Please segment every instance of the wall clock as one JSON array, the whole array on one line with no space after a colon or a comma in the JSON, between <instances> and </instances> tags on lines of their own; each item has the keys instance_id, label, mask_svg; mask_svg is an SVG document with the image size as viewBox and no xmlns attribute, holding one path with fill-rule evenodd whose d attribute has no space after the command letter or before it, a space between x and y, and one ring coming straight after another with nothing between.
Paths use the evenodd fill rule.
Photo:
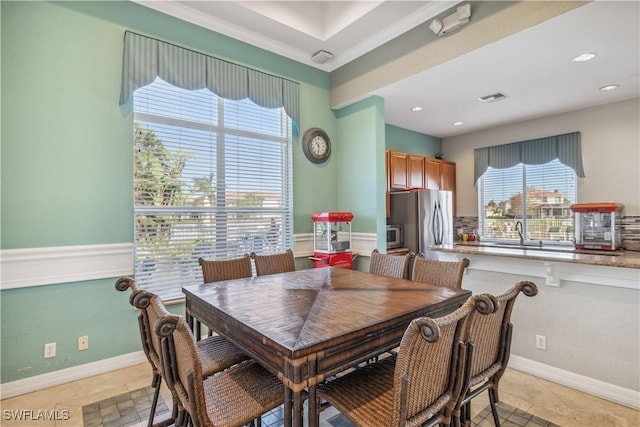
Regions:
<instances>
[{"instance_id":1,"label":"wall clock","mask_svg":"<svg viewBox=\"0 0 640 427\"><path fill-rule=\"evenodd\" d=\"M304 133L302 144L303 151L306 157L312 162L317 164L325 162L329 158L331 150L331 142L326 132L319 128L310 128Z\"/></svg>"}]
</instances>

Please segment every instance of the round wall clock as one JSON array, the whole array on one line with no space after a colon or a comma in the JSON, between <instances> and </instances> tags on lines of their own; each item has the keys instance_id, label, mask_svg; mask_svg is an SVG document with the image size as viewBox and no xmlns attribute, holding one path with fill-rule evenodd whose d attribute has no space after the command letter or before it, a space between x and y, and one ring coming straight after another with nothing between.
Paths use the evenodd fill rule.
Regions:
<instances>
[{"instance_id":1,"label":"round wall clock","mask_svg":"<svg viewBox=\"0 0 640 427\"><path fill-rule=\"evenodd\" d=\"M305 133L303 137L302 146L304 154L311 162L319 164L324 162L329 158L331 150L331 142L326 132L319 128L310 128Z\"/></svg>"}]
</instances>

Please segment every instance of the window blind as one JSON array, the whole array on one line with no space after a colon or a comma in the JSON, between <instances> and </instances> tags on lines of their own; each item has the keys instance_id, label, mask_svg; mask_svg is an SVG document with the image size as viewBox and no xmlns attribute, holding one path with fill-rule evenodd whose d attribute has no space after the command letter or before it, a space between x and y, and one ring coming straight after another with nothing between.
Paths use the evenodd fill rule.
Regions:
<instances>
[{"instance_id":1,"label":"window blind","mask_svg":"<svg viewBox=\"0 0 640 427\"><path fill-rule=\"evenodd\" d=\"M556 159L541 165L526 165L521 163L511 167L502 169L489 167L478 182L480 235L485 239L519 242L519 235L516 229L516 224L519 220L523 225L523 238L530 243L537 242L569 244L573 242L574 233L573 229L574 219L570 207L577 200L577 177L574 170Z\"/></svg>"},{"instance_id":2,"label":"window blind","mask_svg":"<svg viewBox=\"0 0 640 427\"><path fill-rule=\"evenodd\" d=\"M226 100L207 90L184 90L157 78L152 84L137 89L134 94L135 155L134 178L135 252L135 277L142 287L160 295L164 300L182 298L182 286L203 282L197 258L224 259L239 257L251 252L264 253L282 252L293 245L292 215L291 120L282 108L263 108L247 100Z\"/></svg>"}]
</instances>

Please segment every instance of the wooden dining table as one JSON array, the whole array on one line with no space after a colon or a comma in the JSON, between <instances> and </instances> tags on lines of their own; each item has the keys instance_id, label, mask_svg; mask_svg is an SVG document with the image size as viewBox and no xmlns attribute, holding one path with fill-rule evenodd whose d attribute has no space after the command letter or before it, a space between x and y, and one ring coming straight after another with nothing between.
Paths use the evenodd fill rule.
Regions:
<instances>
[{"instance_id":1,"label":"wooden dining table","mask_svg":"<svg viewBox=\"0 0 640 427\"><path fill-rule=\"evenodd\" d=\"M319 417L315 407L316 385L326 379L398 346L405 330L412 319L423 316L437 317L455 310L471 295L471 291L448 288L341 268L328 267L182 287L186 297L187 319L193 326L193 318L230 340L264 367L276 375L284 383L284 426L302 426L305 392L309 400L308 411L309 426L317 426Z\"/></svg>"}]
</instances>

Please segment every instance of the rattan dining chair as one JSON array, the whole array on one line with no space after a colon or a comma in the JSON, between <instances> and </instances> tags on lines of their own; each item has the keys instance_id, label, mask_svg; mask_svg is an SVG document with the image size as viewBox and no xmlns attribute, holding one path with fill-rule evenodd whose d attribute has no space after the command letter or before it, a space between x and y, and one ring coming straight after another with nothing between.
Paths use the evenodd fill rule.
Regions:
<instances>
[{"instance_id":1,"label":"rattan dining chair","mask_svg":"<svg viewBox=\"0 0 640 427\"><path fill-rule=\"evenodd\" d=\"M413 266L411 276L411 280L427 283L434 285L456 289L460 289L462 284L464 270L469 264L467 257L460 261L444 261L425 258L421 253L413 259Z\"/></svg>"},{"instance_id":2,"label":"rattan dining chair","mask_svg":"<svg viewBox=\"0 0 640 427\"><path fill-rule=\"evenodd\" d=\"M156 409L163 377L165 377L160 354L161 350L159 338L154 334L152 326L159 317L168 313L161 300L158 296L139 288L135 280L129 277L122 277L116 281L115 288L120 291L132 290L129 301L132 306L139 309L138 322L143 351L152 368L152 385L155 389L148 424L152 426L171 424L178 416L178 408L175 404L178 401L174 399L174 406L170 420L165 420L154 423ZM202 365L201 369L204 376L209 376L236 364L248 359L248 356L243 353L236 347L223 337L216 336L207 338L198 342L197 347Z\"/></svg>"},{"instance_id":3,"label":"rattan dining chair","mask_svg":"<svg viewBox=\"0 0 640 427\"><path fill-rule=\"evenodd\" d=\"M461 423L466 426L470 426L470 406L471 400L486 390L488 390L491 409L494 421L496 427L500 426L496 405L499 401L498 389L500 380L504 373L509 359L513 326L510 319L515 301L520 292L529 297L537 295L538 290L534 283L527 281L521 281L503 294L495 297L491 295L484 295L494 300L494 309L492 313L486 316L477 316L470 319L469 326L469 334L470 346L463 381L462 391L457 403L455 413L459 415Z\"/></svg>"},{"instance_id":4,"label":"rattan dining chair","mask_svg":"<svg viewBox=\"0 0 640 427\"><path fill-rule=\"evenodd\" d=\"M190 425L206 427L223 426L242 426L284 403L284 384L254 361L245 361L213 376L205 378L201 370L200 354L197 350L191 330L182 316L166 315L156 321L155 331L162 340L162 357L169 387L174 389L179 400L186 413Z\"/></svg>"},{"instance_id":5,"label":"rattan dining chair","mask_svg":"<svg viewBox=\"0 0 640 427\"><path fill-rule=\"evenodd\" d=\"M199 258L199 263L201 267L204 284L211 283L225 280L229 280L252 277L252 270L251 259L249 255L245 255L244 257L224 260L207 260L204 258ZM201 324L200 320L193 317L187 305L186 312L187 319L194 329L194 333L198 341L201 337ZM209 336L213 335L211 329L209 329Z\"/></svg>"},{"instance_id":6,"label":"rattan dining chair","mask_svg":"<svg viewBox=\"0 0 640 427\"><path fill-rule=\"evenodd\" d=\"M263 255L259 255L253 252L250 255L254 262L257 276L261 276L280 273L295 271L295 258L292 250L289 249L282 253Z\"/></svg>"},{"instance_id":7,"label":"rattan dining chair","mask_svg":"<svg viewBox=\"0 0 640 427\"><path fill-rule=\"evenodd\" d=\"M203 281L205 283L209 283L228 280L251 277L252 275L252 269L250 255L245 255L245 256L238 258L223 260L207 260L204 258L199 258L199 263L202 269Z\"/></svg>"},{"instance_id":8,"label":"rattan dining chair","mask_svg":"<svg viewBox=\"0 0 640 427\"><path fill-rule=\"evenodd\" d=\"M320 410L320 401L325 400L358 426L432 426L440 423L449 424L462 384L462 375L468 343L468 317L487 304L486 312L492 309L491 302L477 303L478 298L470 298L453 313L437 318L424 317L413 320L406 330L401 341L397 357L388 357L364 366L318 386L315 406Z\"/></svg>"},{"instance_id":9,"label":"rattan dining chair","mask_svg":"<svg viewBox=\"0 0 640 427\"><path fill-rule=\"evenodd\" d=\"M410 264L415 254L411 253L404 256L397 255L383 254L378 251L378 249L374 249L371 254L369 268L369 273L396 278L408 279L410 271Z\"/></svg>"}]
</instances>

